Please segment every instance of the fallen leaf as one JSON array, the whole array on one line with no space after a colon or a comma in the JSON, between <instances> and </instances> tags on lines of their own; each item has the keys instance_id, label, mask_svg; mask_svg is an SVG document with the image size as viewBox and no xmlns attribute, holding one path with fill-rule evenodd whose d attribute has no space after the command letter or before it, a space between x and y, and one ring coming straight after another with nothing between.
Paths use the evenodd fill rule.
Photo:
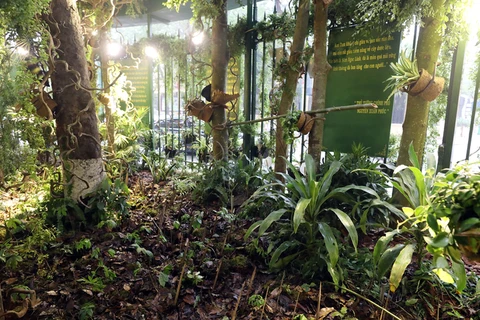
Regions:
<instances>
[{"instance_id":1,"label":"fallen leaf","mask_svg":"<svg viewBox=\"0 0 480 320\"><path fill-rule=\"evenodd\" d=\"M316 319L323 319L327 316L332 312L336 310L332 307L327 307L325 308L321 308L321 309Z\"/></svg>"},{"instance_id":2,"label":"fallen leaf","mask_svg":"<svg viewBox=\"0 0 480 320\"><path fill-rule=\"evenodd\" d=\"M279 296L282 291L282 288L280 287L278 287L273 290L272 291L270 294L270 298L275 298Z\"/></svg>"},{"instance_id":3,"label":"fallen leaf","mask_svg":"<svg viewBox=\"0 0 480 320\"><path fill-rule=\"evenodd\" d=\"M83 291L88 294L88 295L93 296L93 292L90 290L86 289L82 289L82 291Z\"/></svg>"},{"instance_id":4,"label":"fallen leaf","mask_svg":"<svg viewBox=\"0 0 480 320\"><path fill-rule=\"evenodd\" d=\"M183 301L188 304L193 305L195 303L195 299L193 295L187 295L183 297Z\"/></svg>"},{"instance_id":5,"label":"fallen leaf","mask_svg":"<svg viewBox=\"0 0 480 320\"><path fill-rule=\"evenodd\" d=\"M46 291L47 295L52 296L56 296L59 294L57 292L52 290L53 291L47 291L47 293Z\"/></svg>"},{"instance_id":6,"label":"fallen leaf","mask_svg":"<svg viewBox=\"0 0 480 320\"><path fill-rule=\"evenodd\" d=\"M124 290L128 292L129 291L131 290L130 286L128 284L124 284L123 287Z\"/></svg>"}]
</instances>

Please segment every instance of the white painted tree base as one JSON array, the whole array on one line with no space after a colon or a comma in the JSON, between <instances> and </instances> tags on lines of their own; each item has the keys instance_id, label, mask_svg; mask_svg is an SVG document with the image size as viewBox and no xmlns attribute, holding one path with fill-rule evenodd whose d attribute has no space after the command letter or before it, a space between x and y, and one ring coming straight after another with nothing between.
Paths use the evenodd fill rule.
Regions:
<instances>
[{"instance_id":1,"label":"white painted tree base","mask_svg":"<svg viewBox=\"0 0 480 320\"><path fill-rule=\"evenodd\" d=\"M89 159L85 160L79 159L69 159L68 164L71 169L67 175L72 177L71 184L71 193L69 197L74 200L78 201L86 195L97 190L98 187L106 177L102 158L98 158L96 159Z\"/></svg>"}]
</instances>

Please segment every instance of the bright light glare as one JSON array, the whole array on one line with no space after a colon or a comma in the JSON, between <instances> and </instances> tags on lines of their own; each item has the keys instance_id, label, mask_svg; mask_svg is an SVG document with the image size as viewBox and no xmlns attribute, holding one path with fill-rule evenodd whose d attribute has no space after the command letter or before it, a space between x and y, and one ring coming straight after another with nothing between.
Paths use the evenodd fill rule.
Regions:
<instances>
[{"instance_id":1,"label":"bright light glare","mask_svg":"<svg viewBox=\"0 0 480 320\"><path fill-rule=\"evenodd\" d=\"M159 58L158 57L159 55L157 51L154 47L148 46L146 47L145 48L145 55L153 59Z\"/></svg>"},{"instance_id":2,"label":"bright light glare","mask_svg":"<svg viewBox=\"0 0 480 320\"><path fill-rule=\"evenodd\" d=\"M99 35L98 34L98 30L93 30L91 34L93 36Z\"/></svg>"},{"instance_id":3,"label":"bright light glare","mask_svg":"<svg viewBox=\"0 0 480 320\"><path fill-rule=\"evenodd\" d=\"M196 46L200 45L203 42L204 38L204 34L203 32L199 32L192 36L192 43Z\"/></svg>"},{"instance_id":4,"label":"bright light glare","mask_svg":"<svg viewBox=\"0 0 480 320\"><path fill-rule=\"evenodd\" d=\"M114 42L110 42L107 46L107 54L111 57L115 57L119 56L123 49L122 45L118 43Z\"/></svg>"},{"instance_id":5,"label":"bright light glare","mask_svg":"<svg viewBox=\"0 0 480 320\"><path fill-rule=\"evenodd\" d=\"M27 56L29 53L29 51L25 48L21 46L20 46L15 49L15 52L21 56Z\"/></svg>"},{"instance_id":6,"label":"bright light glare","mask_svg":"<svg viewBox=\"0 0 480 320\"><path fill-rule=\"evenodd\" d=\"M478 14L480 11L480 0L472 0L471 3L471 8L465 10L465 19L469 26L470 32L474 37L479 30L480 26L480 22L478 18Z\"/></svg>"}]
</instances>

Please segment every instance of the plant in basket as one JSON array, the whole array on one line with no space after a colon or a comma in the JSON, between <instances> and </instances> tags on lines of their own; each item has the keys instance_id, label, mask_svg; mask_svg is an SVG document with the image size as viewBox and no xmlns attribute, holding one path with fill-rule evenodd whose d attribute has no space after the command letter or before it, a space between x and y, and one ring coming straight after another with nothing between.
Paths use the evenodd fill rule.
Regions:
<instances>
[{"instance_id":1,"label":"plant in basket","mask_svg":"<svg viewBox=\"0 0 480 320\"><path fill-rule=\"evenodd\" d=\"M416 58L412 61L407 57L404 51L400 53L400 57L398 62L390 64L390 68L393 70L394 74L385 81L387 84L384 91L392 90L387 100L391 97L398 91L403 91L414 96L419 96L428 101L434 101L442 91L444 86L445 80L444 78L431 75L426 69L418 69Z\"/></svg>"},{"instance_id":2,"label":"plant in basket","mask_svg":"<svg viewBox=\"0 0 480 320\"><path fill-rule=\"evenodd\" d=\"M298 110L294 110L288 114L282 120L282 126L284 131L283 133L283 137L286 143L289 144L293 143L295 137L294 135L297 131L305 135L309 133L313 126L313 117L303 112Z\"/></svg>"}]
</instances>

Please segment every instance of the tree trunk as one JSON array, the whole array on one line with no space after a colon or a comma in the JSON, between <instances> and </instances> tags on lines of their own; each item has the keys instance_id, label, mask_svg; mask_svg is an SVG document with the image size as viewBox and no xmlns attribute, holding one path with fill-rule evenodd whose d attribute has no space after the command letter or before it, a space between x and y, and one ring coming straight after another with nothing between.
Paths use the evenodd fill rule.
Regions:
<instances>
[{"instance_id":1,"label":"tree trunk","mask_svg":"<svg viewBox=\"0 0 480 320\"><path fill-rule=\"evenodd\" d=\"M226 0L214 0L214 3L221 13L213 20L212 33L212 82L211 95L218 89L222 92L226 92L226 87L227 71L229 56L227 44L227 19ZM226 111L223 105L213 105L212 127L213 149L213 156L215 160L219 160L226 159L228 152L228 132L225 126L227 118L226 117Z\"/></svg>"},{"instance_id":2,"label":"tree trunk","mask_svg":"<svg viewBox=\"0 0 480 320\"><path fill-rule=\"evenodd\" d=\"M412 143L421 165L422 164L426 138L429 109L429 102L418 96L413 96L409 95L408 98L406 115L404 123L397 164L411 165L409 159L408 150L410 143ZM423 18L419 34L416 56L418 64L418 68L422 68L432 74L436 65L443 39L442 25L445 14L445 0L432 0L431 5L433 9L432 14Z\"/></svg>"},{"instance_id":3,"label":"tree trunk","mask_svg":"<svg viewBox=\"0 0 480 320\"><path fill-rule=\"evenodd\" d=\"M95 191L105 176L103 165L100 141L95 106L91 91L87 90L90 86L87 60L83 43L80 19L75 0L51 0L51 12L47 20L52 35L55 39L55 43L58 47L55 62L55 70L52 76L52 85L54 98L58 105L56 122L57 126L56 133L63 163L66 196L77 201L88 193Z\"/></svg>"},{"instance_id":4,"label":"tree trunk","mask_svg":"<svg viewBox=\"0 0 480 320\"><path fill-rule=\"evenodd\" d=\"M331 67L327 60L327 19L328 2L326 3L322 0L315 0L314 40L314 47L313 80L314 78L312 93L312 110L324 110L326 107L326 95L327 77ZM320 163L323 140L324 125L324 121L316 121L309 135L309 143L308 152L313 158L317 164Z\"/></svg>"},{"instance_id":5,"label":"tree trunk","mask_svg":"<svg viewBox=\"0 0 480 320\"><path fill-rule=\"evenodd\" d=\"M290 50L291 54L290 55L288 64L290 68L284 72L286 73L278 114L281 115L286 114L290 109L294 98L299 77L303 69L303 65L300 60L302 57L305 44L305 40L308 34L308 27L310 0L300 0L297 14L296 23L293 40ZM277 119L275 162L275 172L282 173L286 171L286 166L287 146L283 138L283 129L281 123L281 119Z\"/></svg>"}]
</instances>

